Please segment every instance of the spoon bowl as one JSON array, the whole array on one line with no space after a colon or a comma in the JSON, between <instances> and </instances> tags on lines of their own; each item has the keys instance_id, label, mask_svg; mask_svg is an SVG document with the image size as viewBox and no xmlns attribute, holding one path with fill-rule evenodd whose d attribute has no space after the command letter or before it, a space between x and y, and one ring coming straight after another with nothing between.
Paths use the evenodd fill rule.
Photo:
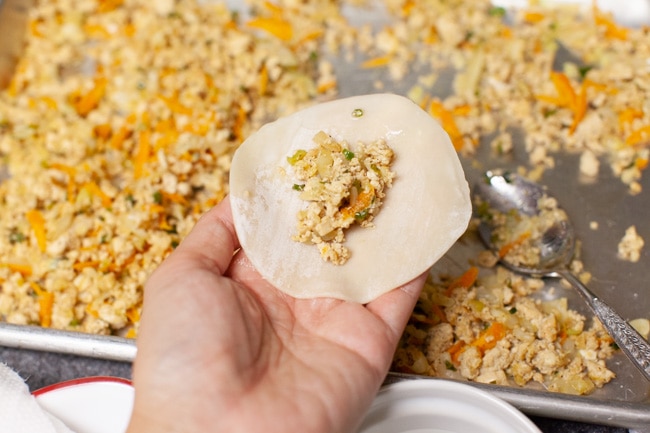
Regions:
<instances>
[{"instance_id":1,"label":"spoon bowl","mask_svg":"<svg viewBox=\"0 0 650 433\"><path fill-rule=\"evenodd\" d=\"M650 344L624 319L585 286L568 268L575 252L575 235L573 227L565 213L560 209L542 217L542 201L551 198L544 187L513 173L499 170L493 170L485 173L483 180L474 187L475 208L480 219L479 233L483 241L488 247L496 252L502 264L513 271L537 277L563 278L576 289L602 323L619 347L650 382ZM533 250L533 260L520 260L505 252L504 247L497 244L501 218L495 218L496 214L513 215L519 218L528 218L535 234L526 240Z\"/></svg>"}]
</instances>

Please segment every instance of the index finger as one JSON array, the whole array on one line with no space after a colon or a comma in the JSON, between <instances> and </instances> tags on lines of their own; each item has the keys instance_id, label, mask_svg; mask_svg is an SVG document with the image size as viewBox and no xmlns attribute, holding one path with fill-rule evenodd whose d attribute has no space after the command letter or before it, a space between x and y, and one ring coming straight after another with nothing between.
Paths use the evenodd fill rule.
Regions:
<instances>
[{"instance_id":1,"label":"index finger","mask_svg":"<svg viewBox=\"0 0 650 433\"><path fill-rule=\"evenodd\" d=\"M366 308L384 321L391 331L391 337L396 344L402 333L419 297L427 277L428 271L411 281L391 291L384 294L367 304Z\"/></svg>"}]
</instances>

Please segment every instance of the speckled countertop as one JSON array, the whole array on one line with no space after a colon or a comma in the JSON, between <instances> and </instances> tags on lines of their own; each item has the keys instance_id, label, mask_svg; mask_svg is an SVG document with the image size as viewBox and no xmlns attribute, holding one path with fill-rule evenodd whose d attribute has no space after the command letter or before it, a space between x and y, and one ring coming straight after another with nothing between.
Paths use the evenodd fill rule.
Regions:
<instances>
[{"instance_id":1,"label":"speckled countertop","mask_svg":"<svg viewBox=\"0 0 650 433\"><path fill-rule=\"evenodd\" d=\"M126 378L131 378L131 363L101 360L76 356L0 347L0 362L4 363L11 367L23 377L32 391L62 381L84 377L95 376L112 376ZM543 433L628 433L627 429L537 417L530 417Z\"/></svg>"}]
</instances>

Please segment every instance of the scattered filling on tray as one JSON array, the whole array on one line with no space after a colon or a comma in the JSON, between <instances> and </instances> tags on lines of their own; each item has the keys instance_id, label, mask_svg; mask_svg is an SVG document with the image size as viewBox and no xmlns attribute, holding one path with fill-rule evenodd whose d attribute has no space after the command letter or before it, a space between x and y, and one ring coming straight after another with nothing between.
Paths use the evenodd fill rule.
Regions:
<instances>
[{"instance_id":1,"label":"scattered filling on tray","mask_svg":"<svg viewBox=\"0 0 650 433\"><path fill-rule=\"evenodd\" d=\"M380 210L386 189L391 187L394 176L390 169L394 154L390 147L382 139L366 144L360 142L353 146L345 142L338 142L321 130L313 139L318 146L307 151L299 150L287 158L299 183L293 185L293 189L299 192L300 198L308 202L307 207L298 212L298 233L292 237L294 241L317 245L323 259L338 265L344 264L349 258L351 253L348 248L344 246L346 230L356 224L364 228L374 227L373 219Z\"/></svg>"},{"instance_id":2,"label":"scattered filling on tray","mask_svg":"<svg viewBox=\"0 0 650 433\"><path fill-rule=\"evenodd\" d=\"M587 394L609 382L616 375L606 367L605 362L615 351L614 342L597 320L589 327L585 318L568 308L565 297L550 301L536 300L528 296L544 288L544 281L515 275L501 266L484 277L479 277L479 268L473 267L458 278L435 282L431 278L427 283L404 334L392 364L395 371L505 385L524 385L532 381L540 384L547 390L573 394Z\"/></svg>"},{"instance_id":3,"label":"scattered filling on tray","mask_svg":"<svg viewBox=\"0 0 650 433\"><path fill-rule=\"evenodd\" d=\"M516 210L502 212L490 207L484 202L475 203L479 217L491 227L491 242L497 249L497 255L499 259L503 259L512 265L526 268L535 269L540 267L541 254L540 247L543 243L542 238L552 227L562 222L568 222L568 217L565 211L559 208L556 199L543 195L537 202L538 213L534 215L527 215Z\"/></svg>"},{"instance_id":4,"label":"scattered filling on tray","mask_svg":"<svg viewBox=\"0 0 650 433\"><path fill-rule=\"evenodd\" d=\"M644 245L644 240L637 232L635 226L629 226L626 230L624 235L618 245L618 256L621 260L625 260L631 262L639 262L641 251Z\"/></svg>"},{"instance_id":5,"label":"scattered filling on tray","mask_svg":"<svg viewBox=\"0 0 650 433\"><path fill-rule=\"evenodd\" d=\"M31 10L27 47L8 88L0 94L0 155L10 174L0 185L0 320L18 324L31 324L96 333L116 333L131 328L129 335L135 335L141 306L143 283L154 268L174 249L202 213L226 196L231 153L256 125L310 103L317 95L333 91L323 80L334 79L315 54L322 23L302 16L314 13L309 7L283 15L271 4L261 4L256 17L245 21L221 3L199 5L191 0L169 2L72 0L60 2L41 1ZM327 13L335 20L336 10Z\"/></svg>"},{"instance_id":6,"label":"scattered filling on tray","mask_svg":"<svg viewBox=\"0 0 650 433\"><path fill-rule=\"evenodd\" d=\"M377 89L403 82L409 73L418 75L407 95L441 121L459 153L471 159L481 141L489 141L493 153L506 155L522 141L530 166L522 169L533 180L554 165L555 154L561 151L581 154L580 172L597 177L603 160L634 195L641 192L640 178L648 165L650 137L650 28L625 29L595 7L587 11L568 6L557 10L531 5L511 14L486 0L442 1L385 0L386 24L350 25L341 7L364 8L356 2L333 3L319 0L250 1L252 16L248 19L216 2L127 0L111 1L77 0L50 2L42 0L32 9L27 46L10 86L0 94L0 155L11 176L0 185L0 320L98 333L136 332L145 278L181 240L201 214L227 194L227 178L232 151L259 124L336 93L340 83L329 55L357 62L359 50L364 59L354 73L374 81ZM544 304L526 296L542 285L538 280L519 278L496 266L486 277L472 278L474 271L457 282L428 283L396 356L395 365L400 370L446 377L453 375L495 383L537 381L556 391L586 393L612 378L603 363L614 349L596 320L590 328L560 300ZM443 74L456 71L450 93L438 91ZM558 51L571 50L570 60L558 65ZM623 257L636 258L638 247L624 248ZM481 254L476 263L493 264L496 258Z\"/></svg>"}]
</instances>

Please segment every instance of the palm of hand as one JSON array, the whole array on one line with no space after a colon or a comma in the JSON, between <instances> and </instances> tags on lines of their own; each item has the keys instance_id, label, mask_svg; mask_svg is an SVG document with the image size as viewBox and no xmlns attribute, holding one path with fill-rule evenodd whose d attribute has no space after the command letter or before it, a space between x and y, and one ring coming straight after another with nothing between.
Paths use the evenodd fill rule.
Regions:
<instances>
[{"instance_id":1,"label":"palm of hand","mask_svg":"<svg viewBox=\"0 0 650 433\"><path fill-rule=\"evenodd\" d=\"M242 251L232 254L238 248L227 200L205 216L172 256L153 275L147 285L144 311L138 343L139 352L134 369L136 402L129 432L170 431L287 432L291 431L330 432L352 431L370 403L386 372L396 343L422 286L422 278L387 294L366 306L330 299L300 300L286 295L266 283L254 269Z\"/></svg>"}]
</instances>

